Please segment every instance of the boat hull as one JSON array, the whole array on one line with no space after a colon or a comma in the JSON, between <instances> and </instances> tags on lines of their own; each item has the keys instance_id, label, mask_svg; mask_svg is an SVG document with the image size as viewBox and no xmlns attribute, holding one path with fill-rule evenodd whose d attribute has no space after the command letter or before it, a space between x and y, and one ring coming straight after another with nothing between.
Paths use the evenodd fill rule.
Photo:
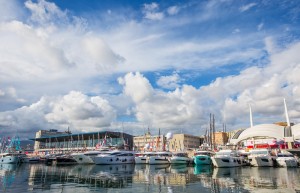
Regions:
<instances>
[{"instance_id":1,"label":"boat hull","mask_svg":"<svg viewBox=\"0 0 300 193\"><path fill-rule=\"evenodd\" d=\"M277 158L276 161L277 166L280 167L298 167L298 161L294 158Z\"/></svg>"},{"instance_id":2,"label":"boat hull","mask_svg":"<svg viewBox=\"0 0 300 193\"><path fill-rule=\"evenodd\" d=\"M78 164L94 164L94 159L93 161L92 157L85 155L82 153L74 153L70 155L75 159Z\"/></svg>"},{"instance_id":3,"label":"boat hull","mask_svg":"<svg viewBox=\"0 0 300 193\"><path fill-rule=\"evenodd\" d=\"M19 159L21 158L17 156L4 156L6 157L1 157L0 160L0 164L11 164L18 163L22 160Z\"/></svg>"},{"instance_id":4,"label":"boat hull","mask_svg":"<svg viewBox=\"0 0 300 193\"><path fill-rule=\"evenodd\" d=\"M135 164L146 164L147 162L147 157L141 156L137 157L135 157Z\"/></svg>"},{"instance_id":5,"label":"boat hull","mask_svg":"<svg viewBox=\"0 0 300 193\"><path fill-rule=\"evenodd\" d=\"M134 156L96 156L94 162L96 163L94 164L101 165L105 165L122 164L133 164L135 160Z\"/></svg>"},{"instance_id":6,"label":"boat hull","mask_svg":"<svg viewBox=\"0 0 300 193\"><path fill-rule=\"evenodd\" d=\"M257 156L255 157L251 157L249 158L250 166L257 167L273 167L275 162L272 157L268 156Z\"/></svg>"},{"instance_id":7,"label":"boat hull","mask_svg":"<svg viewBox=\"0 0 300 193\"><path fill-rule=\"evenodd\" d=\"M163 164L168 164L170 163L167 157L156 156L152 156L148 158L148 162L150 165Z\"/></svg>"},{"instance_id":8,"label":"boat hull","mask_svg":"<svg viewBox=\"0 0 300 193\"><path fill-rule=\"evenodd\" d=\"M190 163L190 158L186 157L178 157L174 156L176 157L171 157L169 160L170 163L173 164L186 164L186 165Z\"/></svg>"},{"instance_id":9,"label":"boat hull","mask_svg":"<svg viewBox=\"0 0 300 193\"><path fill-rule=\"evenodd\" d=\"M243 159L239 157L229 157L226 156L222 157L214 157L212 158L212 162L214 166L214 167L223 168L238 167L244 165L245 165L245 163Z\"/></svg>"},{"instance_id":10,"label":"boat hull","mask_svg":"<svg viewBox=\"0 0 300 193\"><path fill-rule=\"evenodd\" d=\"M197 165L210 165L212 164L212 160L210 156L206 155L197 155L195 156L194 157L194 163Z\"/></svg>"}]
</instances>

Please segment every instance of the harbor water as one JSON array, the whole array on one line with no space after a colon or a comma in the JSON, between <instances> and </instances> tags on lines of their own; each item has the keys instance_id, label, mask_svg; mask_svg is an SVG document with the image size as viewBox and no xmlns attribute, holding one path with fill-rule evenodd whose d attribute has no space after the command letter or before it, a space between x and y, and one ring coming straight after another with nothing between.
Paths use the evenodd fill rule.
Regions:
<instances>
[{"instance_id":1,"label":"harbor water","mask_svg":"<svg viewBox=\"0 0 300 193\"><path fill-rule=\"evenodd\" d=\"M220 168L213 168L210 166L191 166L189 167L181 165L175 166L171 165L133 165L129 164L119 165L96 165L48 166L44 164L23 164L19 165L11 164L2 164L0 167L0 192L15 193L37 193L41 192L46 193L61 193L116 192L157 193L161 192L174 193L179 193L188 192L192 193L199 192L294 192L300 192L300 168L275 168L271 167L261 168L254 167Z\"/></svg>"}]
</instances>

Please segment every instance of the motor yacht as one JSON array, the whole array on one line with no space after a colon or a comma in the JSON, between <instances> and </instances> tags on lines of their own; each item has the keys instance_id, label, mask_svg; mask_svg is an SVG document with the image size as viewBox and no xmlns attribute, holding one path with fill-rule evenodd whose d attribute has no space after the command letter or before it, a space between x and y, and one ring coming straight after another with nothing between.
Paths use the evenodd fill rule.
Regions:
<instances>
[{"instance_id":1,"label":"motor yacht","mask_svg":"<svg viewBox=\"0 0 300 193\"><path fill-rule=\"evenodd\" d=\"M211 151L206 151L202 150L204 151L196 151L194 154L193 160L196 165L210 165L212 164L212 160L211 158L215 153Z\"/></svg>"},{"instance_id":2,"label":"motor yacht","mask_svg":"<svg viewBox=\"0 0 300 193\"><path fill-rule=\"evenodd\" d=\"M169 162L172 164L184 164L186 165L190 163L191 162L191 158L189 158L187 153L183 152L175 152L171 155L173 156L169 158Z\"/></svg>"},{"instance_id":3,"label":"motor yacht","mask_svg":"<svg viewBox=\"0 0 300 193\"><path fill-rule=\"evenodd\" d=\"M259 167L271 167L275 166L276 162L276 156L271 154L270 150L266 149L253 149L251 150L250 150L248 158L250 165L250 166Z\"/></svg>"},{"instance_id":4,"label":"motor yacht","mask_svg":"<svg viewBox=\"0 0 300 193\"><path fill-rule=\"evenodd\" d=\"M135 154L135 164L147 164L149 160L148 161L148 157L155 155L153 152L142 152L144 153L139 153Z\"/></svg>"},{"instance_id":5,"label":"motor yacht","mask_svg":"<svg viewBox=\"0 0 300 193\"><path fill-rule=\"evenodd\" d=\"M102 165L120 164L130 164L134 163L135 159L134 152L130 151L122 151L117 150L113 151L107 152L97 155L94 159L95 164Z\"/></svg>"},{"instance_id":6,"label":"motor yacht","mask_svg":"<svg viewBox=\"0 0 300 193\"><path fill-rule=\"evenodd\" d=\"M21 156L20 158L19 154L13 153L1 153L0 156L0 164L6 164L17 163L21 162Z\"/></svg>"},{"instance_id":7,"label":"motor yacht","mask_svg":"<svg viewBox=\"0 0 300 193\"><path fill-rule=\"evenodd\" d=\"M214 167L238 167L244 165L246 165L247 162L244 159L244 157L238 155L238 153L234 150L220 150L219 152L215 152L217 153L211 158L213 163Z\"/></svg>"},{"instance_id":8,"label":"motor yacht","mask_svg":"<svg viewBox=\"0 0 300 193\"><path fill-rule=\"evenodd\" d=\"M298 161L294 156L294 155L288 152L277 153L276 163L278 167L298 167Z\"/></svg>"},{"instance_id":9,"label":"motor yacht","mask_svg":"<svg viewBox=\"0 0 300 193\"><path fill-rule=\"evenodd\" d=\"M158 152L151 154L152 155L148 157L147 163L151 165L162 164L170 164L169 159L172 155L172 153L170 152L165 151L163 152Z\"/></svg>"},{"instance_id":10,"label":"motor yacht","mask_svg":"<svg viewBox=\"0 0 300 193\"><path fill-rule=\"evenodd\" d=\"M71 155L77 162L79 164L95 164L94 160L96 156L109 151L109 149L105 149L101 150L96 150L83 152L73 153Z\"/></svg>"}]
</instances>

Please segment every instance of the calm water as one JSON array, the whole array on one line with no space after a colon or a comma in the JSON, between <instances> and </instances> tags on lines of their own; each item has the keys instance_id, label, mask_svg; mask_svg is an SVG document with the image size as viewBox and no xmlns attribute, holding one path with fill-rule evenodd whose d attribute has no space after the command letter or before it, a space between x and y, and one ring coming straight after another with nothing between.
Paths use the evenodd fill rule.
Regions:
<instances>
[{"instance_id":1,"label":"calm water","mask_svg":"<svg viewBox=\"0 0 300 193\"><path fill-rule=\"evenodd\" d=\"M153 193L160 192L177 193L190 192L194 193L199 192L300 192L300 168L293 168L289 169L283 168L254 168L248 167L242 168L220 169L214 169L210 167L204 166L187 167L183 166L167 166L131 165L112 165L108 166L92 165L56 166L47 166L43 164L23 164L19 166L6 164L0 165L0 192L25 193L35 193L39 192L48 193L61 193L116 192L132 192L141 193L148 192Z\"/></svg>"}]
</instances>

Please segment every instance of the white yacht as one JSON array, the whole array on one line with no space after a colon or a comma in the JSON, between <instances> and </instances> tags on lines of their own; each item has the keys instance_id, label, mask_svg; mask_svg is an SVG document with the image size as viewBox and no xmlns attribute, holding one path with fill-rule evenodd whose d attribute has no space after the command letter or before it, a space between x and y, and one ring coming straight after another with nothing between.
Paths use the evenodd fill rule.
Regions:
<instances>
[{"instance_id":1,"label":"white yacht","mask_svg":"<svg viewBox=\"0 0 300 193\"><path fill-rule=\"evenodd\" d=\"M250 165L250 166L261 167L273 167L275 165L276 161L276 157L270 154L272 153L267 149L253 149L251 150L250 150L248 158Z\"/></svg>"},{"instance_id":2,"label":"white yacht","mask_svg":"<svg viewBox=\"0 0 300 193\"><path fill-rule=\"evenodd\" d=\"M165 151L163 152L158 152L154 153L150 156L148 158L147 163L151 165L160 164L170 164L169 159L172 155L172 153L170 152Z\"/></svg>"},{"instance_id":3,"label":"white yacht","mask_svg":"<svg viewBox=\"0 0 300 193\"><path fill-rule=\"evenodd\" d=\"M200 151L196 151L194 154L193 160L196 165L210 165L212 164L212 160L211 158L215 153L211 151L202 150Z\"/></svg>"},{"instance_id":4,"label":"white yacht","mask_svg":"<svg viewBox=\"0 0 300 193\"><path fill-rule=\"evenodd\" d=\"M135 164L148 164L148 157L153 156L156 154L152 152L144 152L142 153L137 153L135 157Z\"/></svg>"},{"instance_id":5,"label":"white yacht","mask_svg":"<svg viewBox=\"0 0 300 193\"><path fill-rule=\"evenodd\" d=\"M277 155L276 162L277 166L282 167L298 167L298 161L294 156L294 155L288 152L281 152L283 153L278 153Z\"/></svg>"},{"instance_id":6,"label":"white yacht","mask_svg":"<svg viewBox=\"0 0 300 193\"><path fill-rule=\"evenodd\" d=\"M94 160L95 164L102 165L122 164L130 164L134 163L135 159L134 152L130 151L122 151L116 150L114 151L113 151L102 153L93 158L95 159Z\"/></svg>"},{"instance_id":7,"label":"white yacht","mask_svg":"<svg viewBox=\"0 0 300 193\"><path fill-rule=\"evenodd\" d=\"M94 160L96 156L109 151L110 150L106 149L104 150L97 150L84 152L72 153L71 156L75 159L78 164L93 164L95 163Z\"/></svg>"},{"instance_id":8,"label":"white yacht","mask_svg":"<svg viewBox=\"0 0 300 193\"><path fill-rule=\"evenodd\" d=\"M17 163L21 162L21 158L18 154L12 153L1 153L0 156L0 164L4 164Z\"/></svg>"},{"instance_id":9,"label":"white yacht","mask_svg":"<svg viewBox=\"0 0 300 193\"><path fill-rule=\"evenodd\" d=\"M235 150L219 150L221 151L217 152L216 153L212 158L212 162L215 168L216 167L236 167L244 165L246 165L246 162L243 157L239 156Z\"/></svg>"},{"instance_id":10,"label":"white yacht","mask_svg":"<svg viewBox=\"0 0 300 193\"><path fill-rule=\"evenodd\" d=\"M173 156L169 158L169 162L172 164L184 164L186 165L190 163L191 162L191 158L189 158L187 153L183 152L175 152L171 155Z\"/></svg>"}]
</instances>

